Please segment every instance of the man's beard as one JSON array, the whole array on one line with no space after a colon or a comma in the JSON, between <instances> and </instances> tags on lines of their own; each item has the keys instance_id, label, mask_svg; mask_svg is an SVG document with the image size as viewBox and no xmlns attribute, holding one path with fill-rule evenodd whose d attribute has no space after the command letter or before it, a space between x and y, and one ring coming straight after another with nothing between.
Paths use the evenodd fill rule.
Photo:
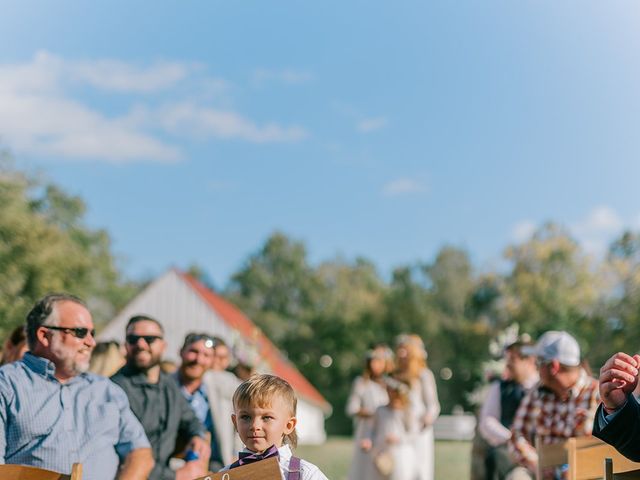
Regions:
<instances>
[{"instance_id":1,"label":"man's beard","mask_svg":"<svg viewBox=\"0 0 640 480\"><path fill-rule=\"evenodd\" d=\"M144 361L138 358L137 353L140 351L135 351L133 356L127 358L127 365L138 371L142 372L146 372L151 369L157 366L161 363L161 355L155 355L151 352L147 351L151 357L149 361ZM146 350L141 350L142 351Z\"/></svg>"},{"instance_id":2,"label":"man's beard","mask_svg":"<svg viewBox=\"0 0 640 480\"><path fill-rule=\"evenodd\" d=\"M206 370L204 367L200 366L195 362L188 364L183 366L180 373L183 379L189 381L200 380L203 376ZM198 366L198 373L194 375L194 369L188 367L193 367Z\"/></svg>"},{"instance_id":3,"label":"man's beard","mask_svg":"<svg viewBox=\"0 0 640 480\"><path fill-rule=\"evenodd\" d=\"M87 372L90 366L89 359L81 361L75 359L76 352L72 353L70 352L69 348L56 341L52 341L51 347L51 351L57 359L56 365L56 369L61 370L67 373L76 375Z\"/></svg>"}]
</instances>

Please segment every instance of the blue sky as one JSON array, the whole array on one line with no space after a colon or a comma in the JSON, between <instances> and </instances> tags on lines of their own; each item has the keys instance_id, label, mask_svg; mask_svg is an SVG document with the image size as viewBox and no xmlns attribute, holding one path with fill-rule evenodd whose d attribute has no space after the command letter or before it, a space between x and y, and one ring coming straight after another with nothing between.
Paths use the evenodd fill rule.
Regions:
<instances>
[{"instance_id":1,"label":"blue sky","mask_svg":"<svg viewBox=\"0 0 640 480\"><path fill-rule=\"evenodd\" d=\"M483 0L464 2L290 1L204 2L1 2L0 30L0 141L13 152L19 167L39 169L88 203L88 224L109 230L126 274L135 278L198 262L220 287L275 229L305 242L312 261L361 255L375 262L385 276L397 264L431 259L444 243L467 248L479 269L496 265L505 246L523 239L539 224L550 219L566 225L590 252L597 254L625 228L639 229L640 129L640 6L634 2L524 2Z\"/></svg>"}]
</instances>

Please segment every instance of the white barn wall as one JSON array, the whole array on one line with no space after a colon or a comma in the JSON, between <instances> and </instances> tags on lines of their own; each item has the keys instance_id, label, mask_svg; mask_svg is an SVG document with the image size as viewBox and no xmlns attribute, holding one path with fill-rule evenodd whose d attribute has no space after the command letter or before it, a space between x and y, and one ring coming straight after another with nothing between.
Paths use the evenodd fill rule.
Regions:
<instances>
[{"instance_id":1,"label":"white barn wall","mask_svg":"<svg viewBox=\"0 0 640 480\"><path fill-rule=\"evenodd\" d=\"M180 276L175 270L170 270L152 283L128 304L97 336L99 341L115 340L123 344L125 337L125 328L128 321L134 315L145 314L157 319L164 327L167 347L164 358L180 364L179 351L186 335L190 332L204 332L221 337L231 345L238 334L231 328L224 321ZM324 424L324 414L321 408L299 398L298 403L298 431L301 444L322 444L326 439Z\"/></svg>"},{"instance_id":2,"label":"white barn wall","mask_svg":"<svg viewBox=\"0 0 640 480\"><path fill-rule=\"evenodd\" d=\"M171 270L151 284L129 304L125 308L98 336L99 341L116 340L124 344L125 330L126 325L130 317L139 314L146 314L158 320L164 326L167 347L164 358L179 363L179 351L186 335L190 332L196 331L203 332L218 336L230 343L232 338L232 331L228 326L209 306L198 294L185 283L175 271Z\"/></svg>"},{"instance_id":3,"label":"white barn wall","mask_svg":"<svg viewBox=\"0 0 640 480\"><path fill-rule=\"evenodd\" d=\"M321 409L299 398L297 405L297 413L298 423L296 427L300 444L323 444L326 440L326 434L324 426L324 415Z\"/></svg>"}]
</instances>

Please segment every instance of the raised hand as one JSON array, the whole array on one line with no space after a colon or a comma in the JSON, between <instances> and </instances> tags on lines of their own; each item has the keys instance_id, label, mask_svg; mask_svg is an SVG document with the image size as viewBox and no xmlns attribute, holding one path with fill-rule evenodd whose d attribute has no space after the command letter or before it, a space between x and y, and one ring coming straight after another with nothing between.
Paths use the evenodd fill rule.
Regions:
<instances>
[{"instance_id":1,"label":"raised hand","mask_svg":"<svg viewBox=\"0 0 640 480\"><path fill-rule=\"evenodd\" d=\"M599 385L600 396L606 410L610 412L618 409L625 405L628 394L634 390L638 383L638 370L640 367L640 355L631 356L622 352L618 352L608 359L600 370Z\"/></svg>"}]
</instances>

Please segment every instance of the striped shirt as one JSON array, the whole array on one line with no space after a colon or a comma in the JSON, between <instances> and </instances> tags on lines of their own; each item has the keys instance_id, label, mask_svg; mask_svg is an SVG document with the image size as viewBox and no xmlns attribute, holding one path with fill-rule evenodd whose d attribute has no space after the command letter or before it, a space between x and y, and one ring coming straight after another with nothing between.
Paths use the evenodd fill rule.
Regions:
<instances>
[{"instance_id":1,"label":"striped shirt","mask_svg":"<svg viewBox=\"0 0 640 480\"><path fill-rule=\"evenodd\" d=\"M0 367L0 463L30 465L69 474L74 462L83 463L83 480L111 480L115 478L120 460L134 449L150 447L143 428L130 409L128 399L122 389L104 377L88 373L81 374L62 384L54 377L55 367L49 360L26 353L23 360Z\"/></svg>"}]
</instances>

